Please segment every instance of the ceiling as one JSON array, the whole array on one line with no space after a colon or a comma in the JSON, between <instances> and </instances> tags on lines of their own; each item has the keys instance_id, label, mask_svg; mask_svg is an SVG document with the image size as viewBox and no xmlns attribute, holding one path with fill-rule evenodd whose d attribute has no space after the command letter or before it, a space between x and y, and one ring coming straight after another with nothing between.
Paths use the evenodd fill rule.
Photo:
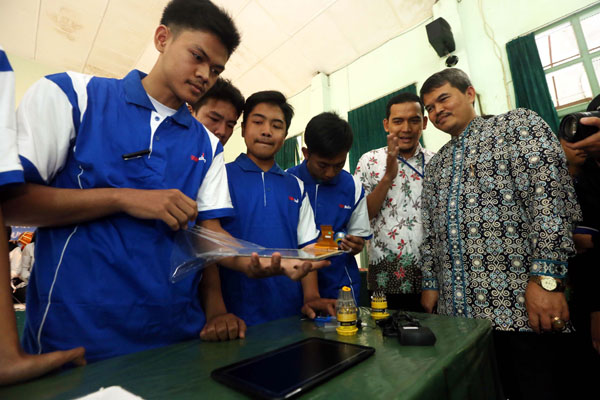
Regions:
<instances>
[{"instance_id":1,"label":"ceiling","mask_svg":"<svg viewBox=\"0 0 600 400\"><path fill-rule=\"evenodd\" d=\"M309 86L313 77L320 72L330 74L428 18L432 16L432 6L438 0L215 0L231 14L242 35L242 42L227 64L224 76L230 79L247 96L258 90L276 89L291 97ZM121 77L134 67L149 72L158 54L153 45L153 34L167 0L0 0L0 43L7 52L53 67L109 77Z\"/></svg>"}]
</instances>

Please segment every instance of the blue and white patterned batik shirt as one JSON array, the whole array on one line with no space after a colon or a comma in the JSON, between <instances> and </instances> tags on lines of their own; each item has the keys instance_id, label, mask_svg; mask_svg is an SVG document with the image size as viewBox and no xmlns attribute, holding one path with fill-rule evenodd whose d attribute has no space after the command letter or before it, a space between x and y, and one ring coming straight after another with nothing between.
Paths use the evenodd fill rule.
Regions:
<instances>
[{"instance_id":1,"label":"blue and white patterned batik shirt","mask_svg":"<svg viewBox=\"0 0 600 400\"><path fill-rule=\"evenodd\" d=\"M495 329L529 331L524 295L529 275L549 275L563 279L567 271L567 260L574 252L571 230L580 213L562 149L559 142L546 123L534 111L518 109L489 119L475 118L460 136L452 138L427 165L422 197L425 238L421 248L424 290L435 289L441 291L437 309L439 314L490 319Z\"/></svg>"}]
</instances>

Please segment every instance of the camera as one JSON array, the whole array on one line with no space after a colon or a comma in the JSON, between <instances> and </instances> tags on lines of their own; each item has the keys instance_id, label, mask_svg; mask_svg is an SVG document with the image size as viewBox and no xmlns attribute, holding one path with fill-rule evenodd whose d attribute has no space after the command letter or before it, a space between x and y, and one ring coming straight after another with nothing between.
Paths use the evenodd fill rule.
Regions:
<instances>
[{"instance_id":1,"label":"camera","mask_svg":"<svg viewBox=\"0 0 600 400\"><path fill-rule=\"evenodd\" d=\"M590 117L600 117L600 95L598 95L588 105L586 112L579 112L566 115L561 121L558 134L559 138L571 143L578 142L599 131L597 127L585 125L580 122L581 118Z\"/></svg>"}]
</instances>

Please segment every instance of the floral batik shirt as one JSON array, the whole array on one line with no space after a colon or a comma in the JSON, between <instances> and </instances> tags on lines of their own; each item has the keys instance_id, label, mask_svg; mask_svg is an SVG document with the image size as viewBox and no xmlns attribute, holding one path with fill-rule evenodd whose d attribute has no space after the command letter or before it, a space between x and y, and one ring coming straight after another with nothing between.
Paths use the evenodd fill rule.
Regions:
<instances>
[{"instance_id":1,"label":"floral batik shirt","mask_svg":"<svg viewBox=\"0 0 600 400\"><path fill-rule=\"evenodd\" d=\"M519 109L489 119L475 118L464 132L447 143L427 166L423 191L423 220L426 236L421 247L424 290L439 289L438 314L489 319L496 330L530 331L525 304L525 291L530 273L564 278L567 271L567 260L574 252L571 230L575 222L580 219L580 213L562 149L559 142L546 123L534 111Z\"/></svg>"},{"instance_id":2,"label":"floral batik shirt","mask_svg":"<svg viewBox=\"0 0 600 400\"><path fill-rule=\"evenodd\" d=\"M425 166L435 154L418 145L413 157L405 160L398 159L398 174L388 192L381 211L370 221L374 235L368 246L369 253L368 286L369 290L382 290L386 293L397 294L418 293L421 289L421 271L418 264L419 258L419 246L423 237L421 214L421 193ZM361 182L367 195L373 191L386 172L387 146L364 153L358 162L355 175Z\"/></svg>"}]
</instances>

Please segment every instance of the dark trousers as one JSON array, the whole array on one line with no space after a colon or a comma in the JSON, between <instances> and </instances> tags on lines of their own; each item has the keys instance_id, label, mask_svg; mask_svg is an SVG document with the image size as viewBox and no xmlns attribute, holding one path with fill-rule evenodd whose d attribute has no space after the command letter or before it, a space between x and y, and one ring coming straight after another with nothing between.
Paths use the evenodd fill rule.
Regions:
<instances>
[{"instance_id":1,"label":"dark trousers","mask_svg":"<svg viewBox=\"0 0 600 400\"><path fill-rule=\"evenodd\" d=\"M505 397L511 400L529 399L558 399L562 400L573 399L595 398L600 393L596 390L590 394L586 389L588 382L585 377L588 372L581 362L577 348L577 340L574 334L547 333L541 334L522 332L512 332L494 331L493 336L496 358Z\"/></svg>"}]
</instances>

